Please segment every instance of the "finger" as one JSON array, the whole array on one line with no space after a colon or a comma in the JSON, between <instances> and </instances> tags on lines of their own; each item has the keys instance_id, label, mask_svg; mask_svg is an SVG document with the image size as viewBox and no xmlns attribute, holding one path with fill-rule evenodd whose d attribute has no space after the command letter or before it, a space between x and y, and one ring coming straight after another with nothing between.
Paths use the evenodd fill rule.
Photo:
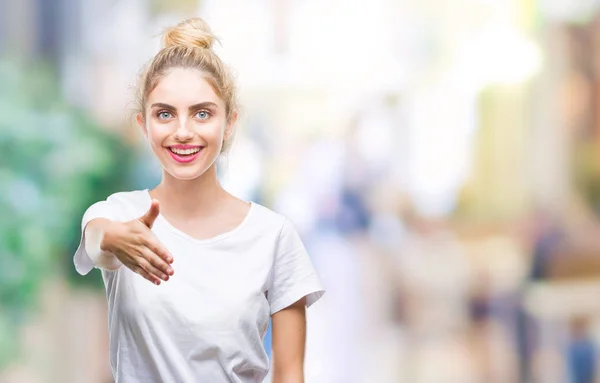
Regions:
<instances>
[{"instance_id":1,"label":"finger","mask_svg":"<svg viewBox=\"0 0 600 383\"><path fill-rule=\"evenodd\" d=\"M158 276L163 277L159 274L165 274L168 276L173 275L174 272L172 267L167 263L160 257L147 248L145 247L139 250L140 257L146 262L150 264L155 268L159 270Z\"/></svg>"},{"instance_id":2,"label":"finger","mask_svg":"<svg viewBox=\"0 0 600 383\"><path fill-rule=\"evenodd\" d=\"M155 199L152 199L151 204L148 211L141 217L138 219L145 225L149 228L152 228L153 225L155 220L159 214L159 201Z\"/></svg>"},{"instance_id":3,"label":"finger","mask_svg":"<svg viewBox=\"0 0 600 383\"><path fill-rule=\"evenodd\" d=\"M173 275L174 271L170 265L154 251L150 248L147 248L143 255L146 260L153 266L158 269L162 272L168 275Z\"/></svg>"},{"instance_id":4,"label":"finger","mask_svg":"<svg viewBox=\"0 0 600 383\"><path fill-rule=\"evenodd\" d=\"M159 269L154 266L148 261L145 259L140 259L139 261L139 265L146 271L152 275L157 277L165 281L167 281L169 278L167 274L163 272Z\"/></svg>"},{"instance_id":5,"label":"finger","mask_svg":"<svg viewBox=\"0 0 600 383\"><path fill-rule=\"evenodd\" d=\"M160 285L161 282L160 279L152 275L145 270L141 267L137 265L136 265L132 267L132 270L140 275L152 283L156 285Z\"/></svg>"},{"instance_id":6,"label":"finger","mask_svg":"<svg viewBox=\"0 0 600 383\"><path fill-rule=\"evenodd\" d=\"M145 241L144 245L163 260L169 264L173 263L173 257L169 251L164 247L152 232L150 232L151 239Z\"/></svg>"}]
</instances>

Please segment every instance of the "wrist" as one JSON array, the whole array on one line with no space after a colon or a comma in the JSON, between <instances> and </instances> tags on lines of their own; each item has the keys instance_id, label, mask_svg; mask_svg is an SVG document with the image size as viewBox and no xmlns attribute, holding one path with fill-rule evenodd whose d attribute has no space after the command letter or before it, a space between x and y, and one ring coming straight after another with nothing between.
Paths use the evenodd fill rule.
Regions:
<instances>
[{"instance_id":1,"label":"wrist","mask_svg":"<svg viewBox=\"0 0 600 383\"><path fill-rule=\"evenodd\" d=\"M108 225L106 225L101 235L100 248L103 252L108 252L112 253L113 245L114 233L114 229L117 223L116 222L112 222Z\"/></svg>"}]
</instances>

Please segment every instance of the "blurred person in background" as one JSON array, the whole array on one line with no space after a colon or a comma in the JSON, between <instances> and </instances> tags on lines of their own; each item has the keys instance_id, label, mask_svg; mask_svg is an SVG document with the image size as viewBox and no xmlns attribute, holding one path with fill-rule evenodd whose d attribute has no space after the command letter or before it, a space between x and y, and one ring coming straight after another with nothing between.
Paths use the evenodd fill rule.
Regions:
<instances>
[{"instance_id":1,"label":"blurred person in background","mask_svg":"<svg viewBox=\"0 0 600 383\"><path fill-rule=\"evenodd\" d=\"M552 259L556 257L557 249L564 243L565 235L558 219L548 212L544 211L538 211L533 214L532 226L529 230L531 253L531 257L529 269L519 294L525 294L527 288L530 283L542 281L548 279L549 270ZM522 304L518 306L516 315L517 321L515 335L515 341L517 349L521 381L527 381L533 378L532 363L539 341L539 324L531 314L527 313L526 309Z\"/></svg>"},{"instance_id":2,"label":"blurred person in background","mask_svg":"<svg viewBox=\"0 0 600 383\"><path fill-rule=\"evenodd\" d=\"M141 76L137 120L162 168L162 180L156 188L116 193L88 208L82 219L82 238L74 257L75 268L83 276L96 267L101 270L108 299L111 368L116 382L262 382L271 367L262 342L270 316L272 320L273 382L302 382L306 331L305 309L321 297L324 291L299 235L289 219L254 202L246 202L232 195L222 187L217 176L216 159L230 147L238 112L235 85L229 70L211 48L215 39L208 25L201 18L192 18L166 30L163 37L164 47L158 52Z\"/></svg>"},{"instance_id":3,"label":"blurred person in background","mask_svg":"<svg viewBox=\"0 0 600 383\"><path fill-rule=\"evenodd\" d=\"M340 382L364 382L365 351L361 341L364 337L363 319L366 314L364 299L360 290L362 278L360 263L360 252L350 238L365 229L367 212L355 190L348 186L345 176L348 163L348 148L344 141L337 139L320 139L304 148L302 157L307 159L301 163L298 176L294 182L280 192L275 203L283 211L294 217L306 239L306 244L322 277L327 293L322 305L315 308L311 314L323 318L308 336L309 351L307 360L308 372L312 371L314 376L308 377L310 381L319 383Z\"/></svg>"},{"instance_id":4,"label":"blurred person in background","mask_svg":"<svg viewBox=\"0 0 600 383\"><path fill-rule=\"evenodd\" d=\"M571 339L567 347L566 357L571 379L573 383L594 383L596 380L596 375L597 353L596 346L590 331L590 316L583 316L585 317L574 318L570 324Z\"/></svg>"}]
</instances>

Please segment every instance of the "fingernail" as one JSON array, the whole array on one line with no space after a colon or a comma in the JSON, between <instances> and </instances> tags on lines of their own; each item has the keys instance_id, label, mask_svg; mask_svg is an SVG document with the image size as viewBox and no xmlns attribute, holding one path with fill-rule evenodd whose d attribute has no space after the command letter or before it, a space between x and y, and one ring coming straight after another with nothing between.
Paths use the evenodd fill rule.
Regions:
<instances>
[{"instance_id":1,"label":"fingernail","mask_svg":"<svg viewBox=\"0 0 600 383\"><path fill-rule=\"evenodd\" d=\"M169 274L172 275L173 275L174 271L173 269L169 268L168 271Z\"/></svg>"},{"instance_id":2,"label":"fingernail","mask_svg":"<svg viewBox=\"0 0 600 383\"><path fill-rule=\"evenodd\" d=\"M157 285L160 285L160 281L155 281L156 286Z\"/></svg>"}]
</instances>

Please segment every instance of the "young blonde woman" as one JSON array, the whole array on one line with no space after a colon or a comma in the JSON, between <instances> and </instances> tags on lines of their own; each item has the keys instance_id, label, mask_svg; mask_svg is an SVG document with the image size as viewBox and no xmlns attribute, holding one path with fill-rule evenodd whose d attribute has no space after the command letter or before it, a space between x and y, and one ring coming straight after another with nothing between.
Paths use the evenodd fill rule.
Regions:
<instances>
[{"instance_id":1,"label":"young blonde woman","mask_svg":"<svg viewBox=\"0 0 600 383\"><path fill-rule=\"evenodd\" d=\"M300 238L288 219L257 203L243 201L225 191L218 181L215 161L230 145L237 116L236 89L231 74L211 48L215 39L203 19L192 18L166 30L163 38L164 46L151 61L140 81L138 123L163 169L161 182L153 189L119 192L89 207L82 218L82 239L73 260L77 271L84 276L95 267L101 270L108 300L108 322L110 337L110 362L115 381L120 383L183 382L262 382L271 366L262 343L270 317L272 321L273 382L302 382L306 332L305 309L321 297L324 291Z\"/></svg>"}]
</instances>

